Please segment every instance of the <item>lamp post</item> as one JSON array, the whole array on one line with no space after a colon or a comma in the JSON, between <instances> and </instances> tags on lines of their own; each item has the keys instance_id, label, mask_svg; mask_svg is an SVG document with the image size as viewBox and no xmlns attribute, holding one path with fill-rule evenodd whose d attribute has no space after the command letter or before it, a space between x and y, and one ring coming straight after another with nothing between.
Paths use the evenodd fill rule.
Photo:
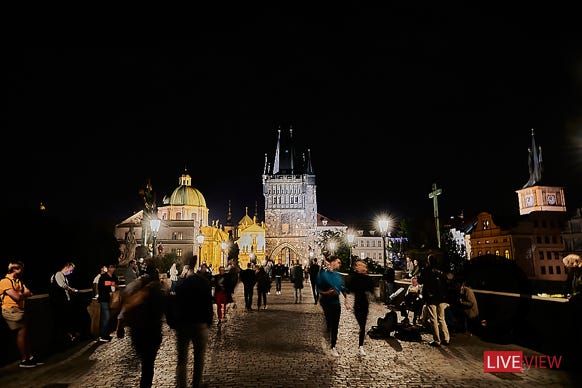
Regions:
<instances>
[{"instance_id":1,"label":"lamp post","mask_svg":"<svg viewBox=\"0 0 582 388\"><path fill-rule=\"evenodd\" d=\"M386 219L381 219L378 221L381 234L383 243L383 261L384 267L385 269L387 265L386 244L386 233L387 235L389 221Z\"/></svg>"},{"instance_id":2,"label":"lamp post","mask_svg":"<svg viewBox=\"0 0 582 388\"><path fill-rule=\"evenodd\" d=\"M156 216L156 218L152 218L149 220L150 226L152 233L153 238L152 249L152 257L156 256L156 241L158 232L160 228L161 223L161 219L160 221Z\"/></svg>"},{"instance_id":3,"label":"lamp post","mask_svg":"<svg viewBox=\"0 0 582 388\"><path fill-rule=\"evenodd\" d=\"M221 265L224 266L225 266L225 252L227 245L227 244L224 240L221 244Z\"/></svg>"},{"instance_id":4,"label":"lamp post","mask_svg":"<svg viewBox=\"0 0 582 388\"><path fill-rule=\"evenodd\" d=\"M352 250L354 245L355 237L356 236L352 233L348 233L347 236L347 240L350 248L349 253L350 253L349 262L349 267L351 270L352 266L352 258L353 254Z\"/></svg>"},{"instance_id":5,"label":"lamp post","mask_svg":"<svg viewBox=\"0 0 582 388\"><path fill-rule=\"evenodd\" d=\"M202 258L201 254L202 250L202 246L205 238L203 234L199 234L197 237L197 239L199 250L199 254L198 265L200 266L202 262Z\"/></svg>"},{"instance_id":6,"label":"lamp post","mask_svg":"<svg viewBox=\"0 0 582 388\"><path fill-rule=\"evenodd\" d=\"M330 250L330 255L333 255L335 250L335 243L336 242L332 241L328 243L328 246Z\"/></svg>"}]
</instances>

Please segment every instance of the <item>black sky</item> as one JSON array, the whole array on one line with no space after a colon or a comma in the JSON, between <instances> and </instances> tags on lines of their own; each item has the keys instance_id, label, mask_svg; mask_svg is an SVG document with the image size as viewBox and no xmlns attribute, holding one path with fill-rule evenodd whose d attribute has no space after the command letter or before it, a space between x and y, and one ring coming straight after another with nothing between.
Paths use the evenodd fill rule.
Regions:
<instances>
[{"instance_id":1,"label":"black sky","mask_svg":"<svg viewBox=\"0 0 582 388\"><path fill-rule=\"evenodd\" d=\"M317 183L319 212L347 223L363 221L385 211L400 217L432 216L432 201L427 198L433 182L444 190L439 199L441 218L456 215L474 216L482 210L502 215L517 213L517 191L528 179L527 152L532 127L543 151L545 183L564 186L569 210L582 206L580 177L582 168L580 33L575 29L573 9L460 9L402 5L379 9L350 8L338 13L291 13L267 9L245 18L220 18L194 27L178 39L135 40L91 39L18 39L4 51L0 121L4 133L3 172L3 197L10 208L35 207L42 201L50 211L77 218L82 208L90 209L85 219L116 223L140 209L139 191L150 177L159 200L176 188L180 174L187 168L194 186L205 195L212 219L225 221L227 202L231 200L235 221L244 215L245 205L252 214L257 200L262 215L262 175L265 153L274 156L278 126L286 130L292 125L297 150L311 149Z\"/></svg>"}]
</instances>

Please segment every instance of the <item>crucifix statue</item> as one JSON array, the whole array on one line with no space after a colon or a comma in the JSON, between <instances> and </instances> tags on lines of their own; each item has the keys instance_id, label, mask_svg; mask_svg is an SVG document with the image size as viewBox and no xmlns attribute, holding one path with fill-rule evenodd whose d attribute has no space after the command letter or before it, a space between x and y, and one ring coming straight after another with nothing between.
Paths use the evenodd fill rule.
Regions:
<instances>
[{"instance_id":1,"label":"crucifix statue","mask_svg":"<svg viewBox=\"0 0 582 388\"><path fill-rule=\"evenodd\" d=\"M438 211L438 195L442 194L442 189L437 189L436 183L433 183L432 188L432 192L429 193L428 197L432 199L433 199L434 213L435 223L436 229L437 243L439 248L441 247L440 232L439 220Z\"/></svg>"}]
</instances>

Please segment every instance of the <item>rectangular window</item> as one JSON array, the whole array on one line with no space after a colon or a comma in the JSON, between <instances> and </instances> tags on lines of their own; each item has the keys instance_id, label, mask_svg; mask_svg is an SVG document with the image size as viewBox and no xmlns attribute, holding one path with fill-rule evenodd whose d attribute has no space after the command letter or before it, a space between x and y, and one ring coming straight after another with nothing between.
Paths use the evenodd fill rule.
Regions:
<instances>
[{"instance_id":1,"label":"rectangular window","mask_svg":"<svg viewBox=\"0 0 582 388\"><path fill-rule=\"evenodd\" d=\"M540 269L541 274L544 275L546 274L546 268L545 266L541 266Z\"/></svg>"},{"instance_id":2,"label":"rectangular window","mask_svg":"<svg viewBox=\"0 0 582 388\"><path fill-rule=\"evenodd\" d=\"M544 260L544 253L543 251L539 251L538 253L539 257L540 260Z\"/></svg>"}]
</instances>

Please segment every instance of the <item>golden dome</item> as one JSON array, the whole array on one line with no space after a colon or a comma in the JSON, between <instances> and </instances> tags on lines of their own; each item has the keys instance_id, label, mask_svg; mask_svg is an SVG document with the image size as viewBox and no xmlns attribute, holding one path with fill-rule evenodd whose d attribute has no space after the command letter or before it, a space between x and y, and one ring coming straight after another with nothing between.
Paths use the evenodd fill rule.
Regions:
<instances>
[{"instance_id":1,"label":"golden dome","mask_svg":"<svg viewBox=\"0 0 582 388\"><path fill-rule=\"evenodd\" d=\"M179 180L180 186L175 189L170 198L169 204L175 206L191 206L206 207L206 202L204 197L200 191L192 187L191 186L191 177L187 173L183 173Z\"/></svg>"}]
</instances>

